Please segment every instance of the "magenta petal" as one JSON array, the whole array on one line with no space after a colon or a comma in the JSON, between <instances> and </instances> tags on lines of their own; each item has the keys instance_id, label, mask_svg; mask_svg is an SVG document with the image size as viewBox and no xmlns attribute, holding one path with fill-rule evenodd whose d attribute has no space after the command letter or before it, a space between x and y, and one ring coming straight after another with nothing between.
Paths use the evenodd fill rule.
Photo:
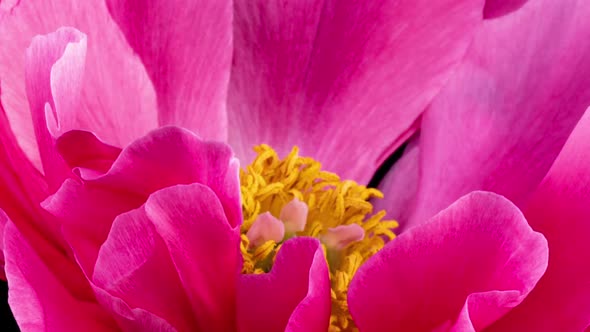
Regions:
<instances>
[{"instance_id":1,"label":"magenta petal","mask_svg":"<svg viewBox=\"0 0 590 332\"><path fill-rule=\"evenodd\" d=\"M548 270L526 300L498 324L496 331L581 331L590 325L590 244L588 240L590 232L590 111L587 110L570 137L547 175L535 193L526 210L526 215L534 229L544 234L549 244L550 255Z\"/></svg>"},{"instance_id":2,"label":"magenta petal","mask_svg":"<svg viewBox=\"0 0 590 332\"><path fill-rule=\"evenodd\" d=\"M270 273L258 275L241 275L238 290L238 326L240 331L313 331L324 332L328 328L330 313L330 286L328 268L319 242L315 239L298 237L285 242L279 251L272 269Z\"/></svg>"},{"instance_id":3,"label":"magenta petal","mask_svg":"<svg viewBox=\"0 0 590 332\"><path fill-rule=\"evenodd\" d=\"M367 182L380 163L415 130L414 122L448 77L457 61L461 59L472 37L472 33L482 19L483 0L446 0L433 2L429 0L411 0L359 1L307 0L284 2L240 0L235 2L234 59L229 96L230 141L241 161L253 158L252 146L267 142L282 155L286 155L294 145L300 146L303 155L309 155L322 162L327 170L333 171L346 178Z\"/></svg>"},{"instance_id":4,"label":"magenta petal","mask_svg":"<svg viewBox=\"0 0 590 332\"><path fill-rule=\"evenodd\" d=\"M115 315L127 325L147 330L153 323L154 317L160 317L179 331L196 330L190 305L164 243L156 231L152 221L146 215L144 207L118 216L114 222L108 238L101 248L98 256L92 279L96 288L100 288L98 292L99 298L104 305L112 310ZM141 310L129 310L129 308L135 308Z\"/></svg>"},{"instance_id":5,"label":"magenta petal","mask_svg":"<svg viewBox=\"0 0 590 332\"><path fill-rule=\"evenodd\" d=\"M117 327L114 322L104 310L96 303L80 301L74 298L67 289L70 285L61 284L55 276L39 258L13 224L9 223L5 228L3 244L6 262L6 274L9 286L9 303L12 311L22 331L62 331L66 332L83 331L116 331Z\"/></svg>"},{"instance_id":6,"label":"magenta petal","mask_svg":"<svg viewBox=\"0 0 590 332\"><path fill-rule=\"evenodd\" d=\"M120 328L124 331L141 331L176 332L178 331L164 319L148 311L141 308L132 308L120 298L113 296L102 289L97 287L93 287L97 297L103 306L118 314L115 318Z\"/></svg>"},{"instance_id":7,"label":"magenta petal","mask_svg":"<svg viewBox=\"0 0 590 332\"><path fill-rule=\"evenodd\" d=\"M424 221L460 197L474 190L486 190L502 194L520 207L524 206L550 167L577 122L590 102L590 21L584 18L590 16L590 1L557 2L552 0L528 1L519 11L498 19L485 21L483 29L478 33L463 63L423 116L420 140L421 176L415 209L407 214L414 215L409 222L415 224Z\"/></svg>"},{"instance_id":8,"label":"magenta petal","mask_svg":"<svg viewBox=\"0 0 590 332\"><path fill-rule=\"evenodd\" d=\"M180 185L164 189L150 196L145 206L146 216L151 219L158 233L167 247L175 267L192 304L193 312L201 331L231 331L235 324L235 296L237 280L241 267L239 225L230 225L220 200L211 189L200 184L190 185Z\"/></svg>"},{"instance_id":9,"label":"magenta petal","mask_svg":"<svg viewBox=\"0 0 590 332\"><path fill-rule=\"evenodd\" d=\"M475 192L462 198L429 221L402 234L374 256L359 269L351 284L348 295L350 312L361 331L382 331L384 326L398 331L431 331L438 328L445 330L452 327L462 331L482 330L521 302L531 290L546 269L548 256L547 243L541 234L534 232L518 209L506 199L493 193Z\"/></svg>"},{"instance_id":10,"label":"magenta petal","mask_svg":"<svg viewBox=\"0 0 590 332\"><path fill-rule=\"evenodd\" d=\"M154 131L125 148L110 170L106 175L96 178L85 178L98 185L123 188L135 194L146 198L150 194L165 187L177 184L201 183L211 188L219 198L231 225L241 224L241 204L239 198L239 167L238 160L233 157L233 153L228 145L219 142L205 141L189 131L175 127L165 127Z\"/></svg>"},{"instance_id":11,"label":"magenta petal","mask_svg":"<svg viewBox=\"0 0 590 332\"><path fill-rule=\"evenodd\" d=\"M1 104L0 105L0 189L0 209L4 210L17 225L21 225L26 222L30 221L31 217L38 209L39 202L46 198L48 194L47 189L47 184L41 173L34 167L20 148L11 129Z\"/></svg>"},{"instance_id":12,"label":"magenta petal","mask_svg":"<svg viewBox=\"0 0 590 332\"><path fill-rule=\"evenodd\" d=\"M26 53L26 91L33 119L36 136L45 175L52 189L56 189L64 179L68 177L69 170L55 149L55 136L59 135L60 127L68 125L67 120L71 120L78 109L77 105L80 95L82 75L84 71L84 62L86 54L86 36L75 29L69 28L63 28L51 34L34 38ZM67 123L62 123L63 119Z\"/></svg>"},{"instance_id":13,"label":"magenta petal","mask_svg":"<svg viewBox=\"0 0 590 332\"><path fill-rule=\"evenodd\" d=\"M4 247L4 234L5 228L9 221L9 219L5 212L1 209L0 210L0 263L0 279L5 280L6 280L6 276L4 271L4 267L5 263L3 251Z\"/></svg>"},{"instance_id":14,"label":"magenta petal","mask_svg":"<svg viewBox=\"0 0 590 332\"><path fill-rule=\"evenodd\" d=\"M486 0L484 11L484 16L486 19L490 19L499 17L509 13L515 10L517 10L525 4L529 0Z\"/></svg>"},{"instance_id":15,"label":"magenta petal","mask_svg":"<svg viewBox=\"0 0 590 332\"><path fill-rule=\"evenodd\" d=\"M61 135L56 141L56 149L70 168L82 167L88 172L93 171L101 175L108 171L121 152L121 149L107 144L101 141L92 133L84 131L73 130Z\"/></svg>"},{"instance_id":16,"label":"magenta petal","mask_svg":"<svg viewBox=\"0 0 590 332\"><path fill-rule=\"evenodd\" d=\"M124 146L157 126L155 93L145 69L110 16L104 1L46 0L40 2L20 1L8 12L1 10L0 39L0 76L2 80L2 100L16 135L30 157L34 160L39 160L34 154L36 144L33 135L31 116L25 92L25 51L35 36L49 34L65 26L74 27L88 36L88 41L84 72L78 106L74 115L69 122L75 128L62 128L66 130L81 129L90 131L110 144Z\"/></svg>"},{"instance_id":17,"label":"magenta petal","mask_svg":"<svg viewBox=\"0 0 590 332\"><path fill-rule=\"evenodd\" d=\"M92 274L99 248L106 239L114 219L120 214L139 207L146 201L150 194L160 189L178 184L200 183L212 189L221 202L228 220L232 226L240 225L242 216L239 195L238 164L229 147L221 143L203 141L189 131L173 127L166 127L154 131L124 149L107 173L97 177L95 173L90 174L81 169L82 181L67 180L57 192L43 203L44 208L56 216L63 226L64 235L74 250L82 268L88 275Z\"/></svg>"},{"instance_id":18,"label":"magenta petal","mask_svg":"<svg viewBox=\"0 0 590 332\"><path fill-rule=\"evenodd\" d=\"M227 133L226 99L232 55L232 2L225 0L208 1L182 0L178 1L158 0L151 1L135 0L107 0L107 4L114 19L119 25L130 44L144 63L156 89L158 100L160 125L173 125L182 126L192 130L207 139L225 140Z\"/></svg>"},{"instance_id":19,"label":"magenta petal","mask_svg":"<svg viewBox=\"0 0 590 332\"><path fill-rule=\"evenodd\" d=\"M420 176L420 160L419 135L415 135L407 144L400 159L393 165L379 184L379 189L385 195L383 199L373 199L374 211L387 210L387 217L398 221L400 225L395 232L400 232L405 229L406 223L410 216L411 208L415 202L415 198L418 188Z\"/></svg>"}]
</instances>

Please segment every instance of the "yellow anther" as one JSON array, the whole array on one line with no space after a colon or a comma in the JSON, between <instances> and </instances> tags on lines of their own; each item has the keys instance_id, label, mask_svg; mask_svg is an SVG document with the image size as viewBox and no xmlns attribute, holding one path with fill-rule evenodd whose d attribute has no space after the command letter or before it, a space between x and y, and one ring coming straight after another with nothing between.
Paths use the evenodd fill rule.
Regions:
<instances>
[{"instance_id":1,"label":"yellow anther","mask_svg":"<svg viewBox=\"0 0 590 332\"><path fill-rule=\"evenodd\" d=\"M330 268L332 311L330 319L330 331L355 331L356 328L348 310L347 299L348 287L355 273L364 262L383 247L385 243L395 237L392 229L397 228L397 222L390 220L382 220L385 216L385 210L374 213L370 199L383 197L382 193L375 189L362 186L353 181L343 181L335 174L321 170L321 164L311 158L298 156L298 148L294 147L286 158L280 159L272 148L266 145L261 145L253 148L258 155L253 163L240 172L241 187L244 221L241 228L241 249L244 260L242 273L268 273L283 242L267 241L258 245L252 245L246 234L258 216L267 212L279 219L282 209L296 198L307 205L308 211L305 227L302 231L295 232L294 236L310 236L320 239L332 230L340 226L359 225L364 233L363 237L353 237L342 245L329 248L322 246Z\"/></svg>"}]
</instances>

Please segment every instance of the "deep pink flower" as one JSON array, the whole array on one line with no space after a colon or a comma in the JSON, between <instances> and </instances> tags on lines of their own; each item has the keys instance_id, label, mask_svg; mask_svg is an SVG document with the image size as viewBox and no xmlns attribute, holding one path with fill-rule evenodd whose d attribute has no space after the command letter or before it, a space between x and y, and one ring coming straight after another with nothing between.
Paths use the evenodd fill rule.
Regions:
<instances>
[{"instance_id":1,"label":"deep pink flower","mask_svg":"<svg viewBox=\"0 0 590 332\"><path fill-rule=\"evenodd\" d=\"M247 166L253 145L269 142L283 156L294 145L342 176L365 183L389 154L410 138L404 155L381 185L390 198L379 202L408 229L362 265L347 292L351 315L361 331L402 330L582 330L590 324L590 307L584 262L590 189L589 115L581 116L590 102L589 5L583 2L450 0L387 1L356 4L333 1L130 1L50 1L35 3L21 1L0 3L0 81L2 85L0 123L0 229L12 310L22 330L80 331L144 330L187 331L326 331L331 321L331 262L329 240L297 236L283 242L268 274L242 274L242 207L238 161ZM344 246L358 240L358 231L339 229L351 237L339 237L333 246ZM291 210L276 218L298 218L302 210ZM291 236L284 229L271 236Z\"/></svg>"}]
</instances>

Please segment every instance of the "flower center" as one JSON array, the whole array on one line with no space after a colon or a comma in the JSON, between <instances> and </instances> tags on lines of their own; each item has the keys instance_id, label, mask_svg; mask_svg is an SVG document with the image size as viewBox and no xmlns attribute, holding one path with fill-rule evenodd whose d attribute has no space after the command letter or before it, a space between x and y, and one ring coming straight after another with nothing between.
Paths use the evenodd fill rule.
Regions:
<instances>
[{"instance_id":1,"label":"flower center","mask_svg":"<svg viewBox=\"0 0 590 332\"><path fill-rule=\"evenodd\" d=\"M281 160L273 149L265 144L254 148L258 155L252 164L240 172L241 188L244 221L241 228L241 250L244 260L242 273L253 274L266 273L270 271L275 257L283 242L294 236L308 236L318 238L321 242L329 265L332 294L332 312L330 320L330 331L347 331L356 329L348 310L347 293L350 282L360 266L396 235L390 230L398 226L397 222L390 220L382 220L385 216L385 210L373 214L373 205L368 201L372 198L382 198L382 193L375 189L362 186L352 181L343 181L335 174L321 170L321 164L313 159L298 156L298 148L294 147L288 156Z\"/></svg>"}]
</instances>

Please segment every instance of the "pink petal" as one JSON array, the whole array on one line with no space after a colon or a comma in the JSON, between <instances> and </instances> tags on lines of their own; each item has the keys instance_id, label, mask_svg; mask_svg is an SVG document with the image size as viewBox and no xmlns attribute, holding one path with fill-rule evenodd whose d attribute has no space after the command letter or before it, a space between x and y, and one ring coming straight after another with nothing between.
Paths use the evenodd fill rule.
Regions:
<instances>
[{"instance_id":1,"label":"pink petal","mask_svg":"<svg viewBox=\"0 0 590 332\"><path fill-rule=\"evenodd\" d=\"M65 120L70 120L76 112L80 93L82 76L84 69L84 61L86 54L86 36L74 29L68 28L63 28L51 34L34 38L26 53L26 68L25 72L27 97L29 102L44 172L52 190L57 188L64 179L68 177L69 170L55 149L55 136L59 133L63 119L65 127L70 124Z\"/></svg>"},{"instance_id":2,"label":"pink petal","mask_svg":"<svg viewBox=\"0 0 590 332\"><path fill-rule=\"evenodd\" d=\"M207 1L178 1L156 0L152 1L134 0L107 0L109 11L124 33L129 43L144 63L156 89L159 109L158 118L160 125L174 125L183 126L196 132L206 139L226 140L227 134L227 116L225 107L232 55L232 2L227 0Z\"/></svg>"},{"instance_id":3,"label":"pink petal","mask_svg":"<svg viewBox=\"0 0 590 332\"><path fill-rule=\"evenodd\" d=\"M25 93L25 64L24 59L25 51L34 36L47 34L56 30L63 26L72 26L88 35L88 46L84 73L78 107L74 116L69 123L73 126L64 130L79 129L91 131L111 145L124 146L156 126L156 100L154 90L143 66L111 18L103 1L51 0L39 2L21 1L8 11L2 13L0 28L0 44L4 46L0 51L0 76L2 80L2 100L16 134L28 155L34 160L35 146L30 114Z\"/></svg>"},{"instance_id":4,"label":"pink petal","mask_svg":"<svg viewBox=\"0 0 590 332\"><path fill-rule=\"evenodd\" d=\"M241 208L239 196L238 164L227 144L203 141L189 131L173 127L166 127L154 131L124 149L107 173L97 177L80 169L82 181L67 180L55 194L43 203L45 208L60 220L63 225L64 235L73 248L82 267L87 275L91 275L99 248L106 239L114 219L120 214L141 206L153 192L169 186L179 184L200 183L212 189L220 200L228 220L232 226L240 225L241 221Z\"/></svg>"},{"instance_id":5,"label":"pink petal","mask_svg":"<svg viewBox=\"0 0 590 332\"><path fill-rule=\"evenodd\" d=\"M120 154L121 149L109 145L101 141L93 134L89 132L76 130L65 133L56 140L56 149L70 168L74 168L79 167L84 168L86 172L95 171L99 175L106 173Z\"/></svg>"},{"instance_id":6,"label":"pink petal","mask_svg":"<svg viewBox=\"0 0 590 332\"><path fill-rule=\"evenodd\" d=\"M415 207L405 214L413 216L405 222L412 224L423 222L461 196L474 190L489 190L503 195L520 207L524 206L532 193L548 170L578 120L590 102L590 20L584 19L590 15L590 2L584 1L557 2L550 0L530 1L519 10L502 18L486 21L483 28L476 36L463 64L423 116L420 140L421 176ZM391 191L389 197L397 195Z\"/></svg>"},{"instance_id":7,"label":"pink petal","mask_svg":"<svg viewBox=\"0 0 590 332\"><path fill-rule=\"evenodd\" d=\"M89 286L82 284L86 282L77 267L70 261L65 249L65 242L62 237L59 224L40 208L39 203L48 196L47 184L44 178L30 162L19 147L9 127L4 113L0 104L0 138L2 142L0 146L0 194L0 210L4 210L6 217L11 219L39 254L40 258L54 271L60 271L60 280L76 286L80 291L76 295L81 298L91 296Z\"/></svg>"},{"instance_id":8,"label":"pink petal","mask_svg":"<svg viewBox=\"0 0 590 332\"><path fill-rule=\"evenodd\" d=\"M48 194L47 189L47 185L44 178L31 163L20 148L12 132L1 104L0 105L0 189L0 209L3 209L10 217L13 221L19 225L30 221L32 215L34 215L40 201L44 199Z\"/></svg>"},{"instance_id":9,"label":"pink petal","mask_svg":"<svg viewBox=\"0 0 590 332\"><path fill-rule=\"evenodd\" d=\"M590 111L587 110L568 140L558 157L526 208L526 216L535 230L543 233L548 240L550 253L549 266L546 273L526 300L495 326L497 331L583 331L590 325L590 246L588 240L590 232Z\"/></svg>"},{"instance_id":10,"label":"pink petal","mask_svg":"<svg viewBox=\"0 0 590 332\"><path fill-rule=\"evenodd\" d=\"M426 223L402 234L374 256L359 269L350 286L348 299L351 313L361 331L382 331L384 326L398 331L430 331L434 330L479 331L492 323L521 302L532 289L547 267L547 243L541 234L534 232L518 209L506 199L493 193L475 192L462 198Z\"/></svg>"},{"instance_id":11,"label":"pink petal","mask_svg":"<svg viewBox=\"0 0 590 332\"><path fill-rule=\"evenodd\" d=\"M73 297L67 289L68 285L62 284L37 255L12 223L7 223L4 234L4 250L6 262L6 274L9 285L9 304L20 328L25 331L118 331L117 327L113 320L96 303L81 301Z\"/></svg>"},{"instance_id":12,"label":"pink petal","mask_svg":"<svg viewBox=\"0 0 590 332\"><path fill-rule=\"evenodd\" d=\"M182 284L189 296L199 327L204 331L229 331L234 328L236 283L241 267L241 255L239 249L239 225L231 225L225 214L221 201L211 189L200 184L169 187L152 195L145 205L146 214L152 221L167 247Z\"/></svg>"},{"instance_id":13,"label":"pink petal","mask_svg":"<svg viewBox=\"0 0 590 332\"><path fill-rule=\"evenodd\" d=\"M309 155L324 163L325 168L342 176L366 183L381 162L415 130L415 121L448 77L457 61L461 59L482 16L483 0L446 0L434 2L427 0L390 0L375 2L348 2L307 0L286 2L239 0L235 2L234 63L229 95L230 142L242 161L252 160L252 145L269 143L283 156L295 145L301 146L302 155Z\"/></svg>"},{"instance_id":14,"label":"pink petal","mask_svg":"<svg viewBox=\"0 0 590 332\"><path fill-rule=\"evenodd\" d=\"M415 135L410 140L405 148L401 157L391 168L386 175L381 181L379 188L384 194L384 199L373 199L374 211L387 210L387 218L402 221L395 232L401 232L406 226L405 222L410 218L409 213L415 203L420 176L420 162L419 135Z\"/></svg>"},{"instance_id":15,"label":"pink petal","mask_svg":"<svg viewBox=\"0 0 590 332\"><path fill-rule=\"evenodd\" d=\"M257 275L241 275L238 287L238 325L240 331L326 331L328 327L331 307L330 298L330 286L328 268L319 241L311 238L297 237L284 243L280 250L270 273Z\"/></svg>"},{"instance_id":16,"label":"pink petal","mask_svg":"<svg viewBox=\"0 0 590 332\"><path fill-rule=\"evenodd\" d=\"M124 331L142 331L175 332L178 331L165 320L152 313L141 308L132 308L119 298L111 295L102 289L97 287L94 287L97 297L103 306L119 314L120 315L115 317L120 328Z\"/></svg>"},{"instance_id":17,"label":"pink petal","mask_svg":"<svg viewBox=\"0 0 590 332\"><path fill-rule=\"evenodd\" d=\"M488 19L499 17L509 13L513 11L517 10L525 4L529 0L487 0L484 9L484 17Z\"/></svg>"},{"instance_id":18,"label":"pink petal","mask_svg":"<svg viewBox=\"0 0 590 332\"><path fill-rule=\"evenodd\" d=\"M98 292L99 298L104 305L112 310L113 314L131 326L135 326L139 329L147 329L150 322L154 318L149 317L147 323L144 316L148 313L163 320L168 324L180 331L196 330L189 303L166 248L161 238L156 232L152 221L148 219L143 207L118 216L113 223L109 236L100 249L92 278L95 288L100 288ZM129 310L131 308L142 310Z\"/></svg>"},{"instance_id":19,"label":"pink petal","mask_svg":"<svg viewBox=\"0 0 590 332\"><path fill-rule=\"evenodd\" d=\"M0 210L0 243L1 247L0 248L3 250L4 238L4 234L5 228L7 224L9 221L9 219L5 212L1 209ZM6 276L4 270L5 261L3 251L2 252L0 249L0 279L5 280L6 280Z\"/></svg>"}]
</instances>

